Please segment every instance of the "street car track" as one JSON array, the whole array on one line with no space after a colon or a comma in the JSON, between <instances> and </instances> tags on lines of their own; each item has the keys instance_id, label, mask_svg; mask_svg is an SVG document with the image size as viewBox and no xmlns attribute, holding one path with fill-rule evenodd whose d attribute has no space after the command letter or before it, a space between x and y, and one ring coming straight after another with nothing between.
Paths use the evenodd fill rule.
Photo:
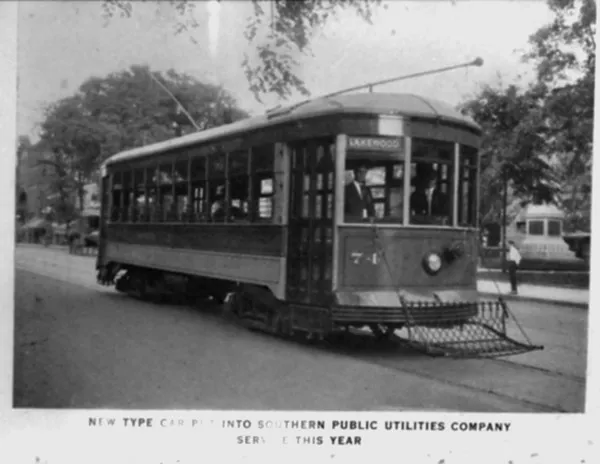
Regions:
<instances>
[{"instance_id":1,"label":"street car track","mask_svg":"<svg viewBox=\"0 0 600 464\"><path fill-rule=\"evenodd\" d=\"M433 359L426 355L419 353L397 344L387 345L376 342L373 337L363 334L351 334L352 340L347 340L337 344L331 344L326 342L318 343L312 343L302 340L296 342L314 350L325 350L329 353L333 353L378 365L397 372L401 372L479 393L483 393L519 404L529 409L533 408L541 412L574 412L569 409L539 401L535 401L510 395L490 388L478 387L463 381L457 380L442 376L433 369L434 373L425 370L425 363L454 362L466 364L473 361L484 363L498 373L510 365L513 370L518 370L520 375L531 377L532 372L537 377L541 376L562 381L566 380L585 387L585 379L577 376L554 372L538 367L525 365L502 359L462 359L440 358ZM412 361L418 361L421 366L417 367L408 365Z\"/></svg>"},{"instance_id":2,"label":"street car track","mask_svg":"<svg viewBox=\"0 0 600 464\"><path fill-rule=\"evenodd\" d=\"M542 368L544 367L535 366L515 360L503 359L495 359L494 361L500 363L504 363L529 369L541 372L547 374L559 377L563 377L572 380L581 384L585 386L586 379L585 377L558 371L554 371L550 369Z\"/></svg>"},{"instance_id":3,"label":"street car track","mask_svg":"<svg viewBox=\"0 0 600 464\"><path fill-rule=\"evenodd\" d=\"M376 358L358 355L354 356L398 371L399 371L421 376L421 377L442 382L476 392L481 392L494 395L500 398L509 399L513 401L517 401L526 406L532 406L546 412L573 412L569 410L556 405L538 401L534 401L527 399L503 393L497 390L469 385L465 381L443 378L439 375L428 373L418 368L410 368L406 366L399 367L394 361L383 358ZM574 378L561 373L551 372L541 369L504 360L492 359L482 360L489 365L493 365L497 367L497 372L503 371L502 366L511 365L520 370L521 374L540 373L552 379L567 377L570 382L574 382L585 387L585 380L580 378Z\"/></svg>"},{"instance_id":4,"label":"street car track","mask_svg":"<svg viewBox=\"0 0 600 464\"><path fill-rule=\"evenodd\" d=\"M496 366L492 370L497 374L510 365L519 371L520 375L530 377L534 373L550 379L562 379L574 382L580 387L585 384L585 379L500 359L483 359L477 360L469 359L457 360L446 358L433 359L428 356L413 351L401 346L378 344L370 335L360 334L351 334L350 339L335 344L329 343L311 343L306 341L279 339L284 343L295 343L302 346L306 349L312 349L317 351L324 350L331 353L371 363L397 372L410 374L418 377L471 391L495 396L500 399L507 400L526 409L534 409L540 412L574 412L569 409L541 401L533 401L521 397L513 396L491 388L475 386L466 382L466 378L456 380L443 375L434 368L428 372L426 368L431 364L454 362L465 364L479 361L485 363L487 367ZM219 317L233 322L231 317L221 315L220 306L209 301L205 301L201 310L203 314ZM48 278L70 283L74 283L62 274L49 272L40 273L17 266L20 270L43 275ZM119 296L114 290L99 288L95 285L85 284L78 282L76 284L88 289ZM256 336L275 337L271 335L255 332ZM406 363L413 363L418 359L418 367ZM241 330L247 330L240 326Z\"/></svg>"}]
</instances>

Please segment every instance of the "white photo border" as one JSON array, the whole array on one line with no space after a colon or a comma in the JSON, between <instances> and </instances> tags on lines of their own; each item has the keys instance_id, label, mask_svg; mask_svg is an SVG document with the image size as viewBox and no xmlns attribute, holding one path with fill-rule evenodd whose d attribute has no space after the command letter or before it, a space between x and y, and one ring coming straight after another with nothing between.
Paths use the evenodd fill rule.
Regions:
<instances>
[{"instance_id":1,"label":"white photo border","mask_svg":"<svg viewBox=\"0 0 600 464\"><path fill-rule=\"evenodd\" d=\"M110 463L179 464L225 461L303 462L313 457L319 461L360 462L382 458L392 462L455 463L591 463L598 454L598 416L600 412L598 375L600 362L598 298L597 287L591 285L588 344L586 414L466 414L403 412L354 413L302 413L72 410L16 410L12 408L13 356L14 229L15 205L14 199L16 130L17 2L0 2L0 146L1 203L3 219L0 223L1 256L0 273L2 320L0 324L0 367L3 373L0 388L0 461L15 464L34 464L36 456L42 464L106 464ZM336 420L377 421L380 425L387 420L446 422L505 422L511 424L509 433L457 432L361 432L362 446L319 446L285 447L273 445L237 445L235 436L259 434L254 431L224 430L218 425L223 419L259 421L273 418L296 420L325 420L328 424ZM121 424L125 417L152 418L157 423L162 418L215 421L215 426L168 428L126 428ZM597 184L600 174L600 163L593 163L593 206L600 205L600 189ZM89 427L89 419L115 417L120 425L112 427ZM590 283L598 273L600 254L592 252ZM593 226L599 225L598 207L593 209ZM593 139L598 140L599 130L595 123ZM596 99L596 115L600 105Z\"/></svg>"}]
</instances>

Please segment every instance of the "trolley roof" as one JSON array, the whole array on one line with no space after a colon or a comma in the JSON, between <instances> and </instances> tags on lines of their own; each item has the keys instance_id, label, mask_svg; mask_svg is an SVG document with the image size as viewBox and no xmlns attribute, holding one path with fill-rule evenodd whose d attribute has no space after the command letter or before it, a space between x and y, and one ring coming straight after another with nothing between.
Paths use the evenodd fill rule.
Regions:
<instances>
[{"instance_id":1,"label":"trolley roof","mask_svg":"<svg viewBox=\"0 0 600 464\"><path fill-rule=\"evenodd\" d=\"M432 119L463 125L480 132L481 128L472 119L465 116L446 103L412 94L378 93L359 93L331 97L319 98L268 112L264 115L252 117L229 124L216 127L149 145L128 150L116 154L105 160L105 165L132 160L158 153L200 143L204 143L232 136L237 136L249 131L260 129L299 119L307 119L323 115L348 113L359 114L383 114Z\"/></svg>"}]
</instances>

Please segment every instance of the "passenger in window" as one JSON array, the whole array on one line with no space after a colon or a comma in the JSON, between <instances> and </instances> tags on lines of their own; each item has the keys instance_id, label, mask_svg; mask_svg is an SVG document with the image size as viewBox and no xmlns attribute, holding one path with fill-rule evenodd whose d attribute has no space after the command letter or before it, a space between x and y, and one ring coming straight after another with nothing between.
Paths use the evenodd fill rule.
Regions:
<instances>
[{"instance_id":1,"label":"passenger in window","mask_svg":"<svg viewBox=\"0 0 600 464\"><path fill-rule=\"evenodd\" d=\"M213 221L223 222L225 217L225 186L221 185L217 187L215 194L215 200L211 206L211 217Z\"/></svg>"},{"instance_id":2,"label":"passenger in window","mask_svg":"<svg viewBox=\"0 0 600 464\"><path fill-rule=\"evenodd\" d=\"M437 188L437 179L435 170L429 165L422 164L418 166L416 179L415 190L411 196L410 202L412 215L429 217L440 216L448 216L448 205L447 196Z\"/></svg>"},{"instance_id":3,"label":"passenger in window","mask_svg":"<svg viewBox=\"0 0 600 464\"><path fill-rule=\"evenodd\" d=\"M248 201L248 184L247 179L233 179L230 184L230 192L229 215L231 220L242 220L247 219Z\"/></svg>"},{"instance_id":4,"label":"passenger in window","mask_svg":"<svg viewBox=\"0 0 600 464\"><path fill-rule=\"evenodd\" d=\"M230 219L233 220L239 220L244 219L246 218L246 214L239 203L239 201L237 202L232 202L229 207L229 211Z\"/></svg>"},{"instance_id":5,"label":"passenger in window","mask_svg":"<svg viewBox=\"0 0 600 464\"><path fill-rule=\"evenodd\" d=\"M373 200L370 192L365 183L368 170L367 166L363 164L354 169L354 179L347 184L345 190L345 214L347 219L357 220L375 217L375 212L373 204Z\"/></svg>"},{"instance_id":6,"label":"passenger in window","mask_svg":"<svg viewBox=\"0 0 600 464\"><path fill-rule=\"evenodd\" d=\"M403 189L400 187L394 187L389 189L389 217L398 219L402 220L403 214L404 203L403 199L404 193Z\"/></svg>"}]
</instances>

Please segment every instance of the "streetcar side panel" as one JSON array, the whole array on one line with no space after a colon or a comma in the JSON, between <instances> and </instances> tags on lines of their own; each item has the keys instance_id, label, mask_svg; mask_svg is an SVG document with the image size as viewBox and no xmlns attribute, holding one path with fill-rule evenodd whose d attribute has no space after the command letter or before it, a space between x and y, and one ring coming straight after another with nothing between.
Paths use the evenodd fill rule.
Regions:
<instances>
[{"instance_id":1,"label":"streetcar side panel","mask_svg":"<svg viewBox=\"0 0 600 464\"><path fill-rule=\"evenodd\" d=\"M98 262L100 281L105 268L138 268L220 280L228 286L243 283L267 287L277 297L283 297L285 280L286 207L285 186L285 152L279 144L260 145L260 154L246 148L226 153L200 147L193 147L144 159L138 162L118 163L109 166L105 182L112 186L110 194L103 196L103 209L108 212L102 227L101 252ZM181 179L178 185L173 181L163 184L165 176L159 176L166 166L173 179ZM225 160L225 169L215 175L217 167L212 163L219 155ZM216 216L213 209L219 201L226 214L221 217ZM218 186L224 186L227 194L224 198L218 196ZM236 162L244 156L249 160L245 168ZM164 206L164 197L175 199L168 208ZM175 171L180 163L183 174ZM215 151L217 155L206 155L207 151ZM143 174L136 180L138 171Z\"/></svg>"},{"instance_id":2,"label":"streetcar side panel","mask_svg":"<svg viewBox=\"0 0 600 464\"><path fill-rule=\"evenodd\" d=\"M230 225L128 224L112 224L107 227L107 237L104 261L195 276L267 286L276 295L281 294L282 290L281 274L285 264L283 253L283 227L278 225L245 226Z\"/></svg>"}]
</instances>

